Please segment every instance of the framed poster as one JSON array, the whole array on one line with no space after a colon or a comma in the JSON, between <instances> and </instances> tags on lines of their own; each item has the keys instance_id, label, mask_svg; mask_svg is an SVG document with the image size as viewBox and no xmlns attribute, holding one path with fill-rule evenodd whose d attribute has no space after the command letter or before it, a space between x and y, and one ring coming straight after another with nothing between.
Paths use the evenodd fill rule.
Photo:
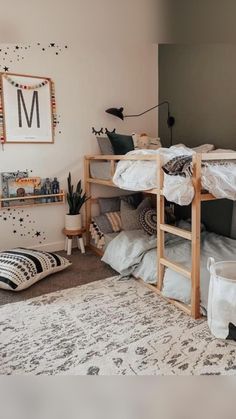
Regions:
<instances>
[{"instance_id":1,"label":"framed poster","mask_svg":"<svg viewBox=\"0 0 236 419\"><path fill-rule=\"evenodd\" d=\"M2 125L1 142L12 143L54 143L54 116L55 98L53 86L51 79L34 76L6 73L1 73L1 91L2 113Z\"/></svg>"}]
</instances>

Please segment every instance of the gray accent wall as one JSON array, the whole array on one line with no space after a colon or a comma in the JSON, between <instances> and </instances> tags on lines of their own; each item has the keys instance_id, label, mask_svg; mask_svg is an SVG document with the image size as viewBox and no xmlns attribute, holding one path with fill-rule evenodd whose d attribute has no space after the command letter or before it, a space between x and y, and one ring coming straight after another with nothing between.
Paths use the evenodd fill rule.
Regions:
<instances>
[{"instance_id":1,"label":"gray accent wall","mask_svg":"<svg viewBox=\"0 0 236 419\"><path fill-rule=\"evenodd\" d=\"M159 102L167 100L171 103L171 110L176 119L176 124L173 130L173 144L182 143L192 147L205 143L213 143L218 148L231 148L236 150L236 44L211 44L173 45L159 45ZM236 206L232 201L222 200L202 204L202 219L208 229L217 233L236 238ZM159 135L164 146L169 146L170 135L166 123L166 110L163 106L159 111ZM189 214L189 209L179 208L179 214L183 216Z\"/></svg>"},{"instance_id":2,"label":"gray accent wall","mask_svg":"<svg viewBox=\"0 0 236 419\"><path fill-rule=\"evenodd\" d=\"M167 45L159 45L159 101L169 100L171 104L171 109L176 119L176 124L173 131L174 143L182 142L190 146L195 146L199 144L213 142L218 148L236 148L236 44ZM168 145L169 134L166 124L166 109L162 108L159 112L159 134L163 142Z\"/></svg>"}]
</instances>

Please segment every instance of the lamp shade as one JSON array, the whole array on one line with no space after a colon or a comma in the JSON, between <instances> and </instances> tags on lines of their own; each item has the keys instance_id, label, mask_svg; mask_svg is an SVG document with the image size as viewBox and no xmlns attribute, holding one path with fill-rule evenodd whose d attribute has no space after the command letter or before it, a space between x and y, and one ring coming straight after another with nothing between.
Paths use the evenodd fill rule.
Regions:
<instances>
[{"instance_id":1,"label":"lamp shade","mask_svg":"<svg viewBox=\"0 0 236 419\"><path fill-rule=\"evenodd\" d=\"M106 113L108 113L121 119L124 120L124 116L123 112L124 108L122 107L120 108L110 108L106 110Z\"/></svg>"}]
</instances>

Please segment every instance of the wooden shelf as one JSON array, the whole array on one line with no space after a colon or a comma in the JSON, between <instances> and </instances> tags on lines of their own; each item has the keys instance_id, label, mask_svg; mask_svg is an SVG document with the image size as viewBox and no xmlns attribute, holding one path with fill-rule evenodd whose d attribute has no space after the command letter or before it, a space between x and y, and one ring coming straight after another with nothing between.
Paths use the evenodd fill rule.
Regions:
<instances>
[{"instance_id":1,"label":"wooden shelf","mask_svg":"<svg viewBox=\"0 0 236 419\"><path fill-rule=\"evenodd\" d=\"M31 207L47 205L55 205L64 204L65 200L65 193L66 192L62 191L58 194L38 195L31 195L22 197L18 197L0 198L0 210L3 210L11 208L18 208ZM59 198L59 201L51 202L38 202L39 199L48 199L51 198ZM7 206L2 205L5 203L11 203L11 205L5 205ZM19 201L24 201L19 206ZM16 205L14 205L14 200L16 203ZM35 200L35 202L31 201Z\"/></svg>"}]
</instances>

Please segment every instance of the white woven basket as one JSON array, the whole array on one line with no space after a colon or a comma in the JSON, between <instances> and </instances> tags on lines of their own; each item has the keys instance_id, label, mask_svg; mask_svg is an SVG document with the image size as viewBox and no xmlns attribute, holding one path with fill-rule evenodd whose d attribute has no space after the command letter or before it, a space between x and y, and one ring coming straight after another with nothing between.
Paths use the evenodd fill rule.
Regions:
<instances>
[{"instance_id":1,"label":"white woven basket","mask_svg":"<svg viewBox=\"0 0 236 419\"><path fill-rule=\"evenodd\" d=\"M218 338L225 339L231 339L236 340L236 261L224 261L216 263L213 258L209 258L207 266L211 276L210 281L208 301L208 325L213 335Z\"/></svg>"}]
</instances>

